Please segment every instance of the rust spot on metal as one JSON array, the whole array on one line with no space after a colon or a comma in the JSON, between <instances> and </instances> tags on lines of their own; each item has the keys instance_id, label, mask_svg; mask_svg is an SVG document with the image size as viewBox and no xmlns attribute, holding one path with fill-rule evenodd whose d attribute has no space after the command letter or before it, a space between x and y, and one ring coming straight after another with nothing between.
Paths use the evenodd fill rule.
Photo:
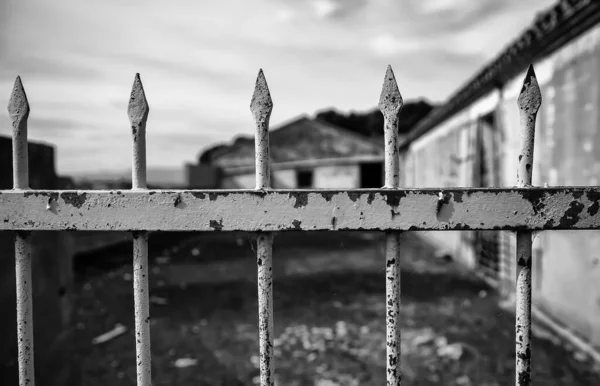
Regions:
<instances>
[{"instance_id":1,"label":"rust spot on metal","mask_svg":"<svg viewBox=\"0 0 600 386\"><path fill-rule=\"evenodd\" d=\"M458 203L462 203L463 201L463 192L461 191L456 191L452 193L452 194L454 201Z\"/></svg>"},{"instance_id":2,"label":"rust spot on metal","mask_svg":"<svg viewBox=\"0 0 600 386\"><path fill-rule=\"evenodd\" d=\"M200 199L204 199L206 198L206 194L201 192L191 192L192 195L196 198Z\"/></svg>"},{"instance_id":3,"label":"rust spot on metal","mask_svg":"<svg viewBox=\"0 0 600 386\"><path fill-rule=\"evenodd\" d=\"M68 192L63 192L60 196L66 204L71 205L79 209L85 203L86 199L86 193L82 193L80 194Z\"/></svg>"},{"instance_id":4,"label":"rust spot on metal","mask_svg":"<svg viewBox=\"0 0 600 386\"><path fill-rule=\"evenodd\" d=\"M598 212L600 208L600 203L597 201L596 201L587 209L587 213L592 216L595 216Z\"/></svg>"},{"instance_id":5,"label":"rust spot on metal","mask_svg":"<svg viewBox=\"0 0 600 386\"><path fill-rule=\"evenodd\" d=\"M532 204L532 208L535 214L537 214L545 208L545 192L541 190L532 189L528 189L520 192L521 196L526 200Z\"/></svg>"},{"instance_id":6,"label":"rust spot on metal","mask_svg":"<svg viewBox=\"0 0 600 386\"><path fill-rule=\"evenodd\" d=\"M400 204L401 199L405 197L406 193L403 191L397 191L391 192L385 192L386 201L389 206L396 207Z\"/></svg>"},{"instance_id":7,"label":"rust spot on metal","mask_svg":"<svg viewBox=\"0 0 600 386\"><path fill-rule=\"evenodd\" d=\"M354 202L355 202L360 198L361 194L357 192L348 192L348 196L351 201Z\"/></svg>"},{"instance_id":8,"label":"rust spot on metal","mask_svg":"<svg viewBox=\"0 0 600 386\"><path fill-rule=\"evenodd\" d=\"M375 196L375 193L370 193L368 194L367 203L369 205L371 205L374 200Z\"/></svg>"},{"instance_id":9,"label":"rust spot on metal","mask_svg":"<svg viewBox=\"0 0 600 386\"><path fill-rule=\"evenodd\" d=\"M214 201L217 200L217 199L219 195L218 193L209 193L209 199L210 201Z\"/></svg>"},{"instance_id":10,"label":"rust spot on metal","mask_svg":"<svg viewBox=\"0 0 600 386\"><path fill-rule=\"evenodd\" d=\"M564 216L560 219L559 224L562 227L567 228L571 227L576 224L579 220L579 214L584 210L584 205L577 201L572 201L569 206L569 207L565 212Z\"/></svg>"},{"instance_id":11,"label":"rust spot on metal","mask_svg":"<svg viewBox=\"0 0 600 386\"><path fill-rule=\"evenodd\" d=\"M305 192L290 192L289 195L290 198L295 198L295 201L294 208L298 208L306 206L308 203L308 194Z\"/></svg>"},{"instance_id":12,"label":"rust spot on metal","mask_svg":"<svg viewBox=\"0 0 600 386\"><path fill-rule=\"evenodd\" d=\"M332 198L336 193L334 192L321 192L322 197L328 202L330 202Z\"/></svg>"},{"instance_id":13,"label":"rust spot on metal","mask_svg":"<svg viewBox=\"0 0 600 386\"><path fill-rule=\"evenodd\" d=\"M292 222L293 228L297 230L301 230L301 221L297 220L295 220Z\"/></svg>"},{"instance_id":14,"label":"rust spot on metal","mask_svg":"<svg viewBox=\"0 0 600 386\"><path fill-rule=\"evenodd\" d=\"M223 228L223 220L221 219L220 221L210 220L209 225L212 228L216 231L221 231Z\"/></svg>"}]
</instances>

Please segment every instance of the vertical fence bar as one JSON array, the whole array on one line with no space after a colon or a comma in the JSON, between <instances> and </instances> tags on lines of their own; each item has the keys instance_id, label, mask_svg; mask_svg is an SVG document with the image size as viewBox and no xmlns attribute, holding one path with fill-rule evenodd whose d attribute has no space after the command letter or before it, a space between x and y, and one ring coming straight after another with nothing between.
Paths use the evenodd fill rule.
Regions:
<instances>
[{"instance_id":1,"label":"vertical fence bar","mask_svg":"<svg viewBox=\"0 0 600 386\"><path fill-rule=\"evenodd\" d=\"M532 298L531 294L532 288L532 231L517 231L516 256L517 260L516 279L516 386L531 386L531 304ZM521 141L521 148L518 160L517 183L518 187L531 187L532 177L535 130L535 124L537 113L541 105L541 93L533 67L530 64L518 100L518 105L520 113Z\"/></svg>"},{"instance_id":2,"label":"vertical fence bar","mask_svg":"<svg viewBox=\"0 0 600 386\"><path fill-rule=\"evenodd\" d=\"M16 284L17 318L18 363L19 369L19 386L35 385L33 314L32 270L30 232L17 231L15 235L15 262ZM28 152L27 123L30 110L29 105L20 77L17 76L8 106L8 110L13 126L13 189L29 189Z\"/></svg>"},{"instance_id":3,"label":"vertical fence bar","mask_svg":"<svg viewBox=\"0 0 600 386\"><path fill-rule=\"evenodd\" d=\"M151 361L149 299L148 266L148 232L142 232L133 232L134 301L135 313L136 352L137 380L137 386L151 386ZM146 124L149 108L139 74L136 74L131 93L128 109L128 114L132 130L133 144L132 190L147 189L146 174L146 145L145 140Z\"/></svg>"},{"instance_id":4,"label":"vertical fence bar","mask_svg":"<svg viewBox=\"0 0 600 386\"><path fill-rule=\"evenodd\" d=\"M257 239L258 300L259 308L260 381L261 386L270 386L274 385L273 328L273 282L272 255L273 233L259 233ZM256 125L255 147L256 189L261 190L270 189L270 160L269 137L269 120L273 108L273 104L265 77L261 68L257 78L250 106Z\"/></svg>"},{"instance_id":5,"label":"vertical fence bar","mask_svg":"<svg viewBox=\"0 0 600 386\"><path fill-rule=\"evenodd\" d=\"M400 310L400 232L386 232L386 317L387 334L386 339L387 353L387 386L401 385L401 370L400 366L401 348ZM398 88L392 68L388 66L380 96L379 107L384 117L385 163L385 188L395 189L399 187L399 166L398 127L399 115L403 105L403 100Z\"/></svg>"}]
</instances>

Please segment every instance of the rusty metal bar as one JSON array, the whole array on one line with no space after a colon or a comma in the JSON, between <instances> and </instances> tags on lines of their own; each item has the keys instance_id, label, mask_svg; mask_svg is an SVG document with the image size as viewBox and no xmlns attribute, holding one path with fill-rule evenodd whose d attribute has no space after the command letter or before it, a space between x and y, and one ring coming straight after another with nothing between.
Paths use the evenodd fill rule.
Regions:
<instances>
[{"instance_id":1,"label":"rusty metal bar","mask_svg":"<svg viewBox=\"0 0 600 386\"><path fill-rule=\"evenodd\" d=\"M16 285L18 354L19 378L19 386L35 385L33 317L32 266L30 232L19 231L15 235L15 263ZM17 76L8 106L9 113L13 127L13 190L29 190L28 151L27 124L30 108L20 77Z\"/></svg>"},{"instance_id":2,"label":"rusty metal bar","mask_svg":"<svg viewBox=\"0 0 600 386\"><path fill-rule=\"evenodd\" d=\"M40 190L18 191L8 190L0 191L0 230L14 230L33 231L41 230L120 231L229 231L256 232L309 230L418 231L479 230L576 230L600 229L600 187L536 187L532 188L476 188L424 189L284 190L194 190L54 191ZM53 198L53 211L46 209L49 198Z\"/></svg>"},{"instance_id":3,"label":"rusty metal bar","mask_svg":"<svg viewBox=\"0 0 600 386\"><path fill-rule=\"evenodd\" d=\"M149 295L148 254L148 232L133 232L133 266L136 348L137 386L151 386L151 353L150 330ZM147 101L139 74L136 74L133 85L129 102L128 113L132 131L133 145L132 190L147 190L146 169L146 146L145 139L146 125L149 109Z\"/></svg>"},{"instance_id":4,"label":"rusty metal bar","mask_svg":"<svg viewBox=\"0 0 600 386\"><path fill-rule=\"evenodd\" d=\"M516 256L517 260L516 279L516 382L516 386L531 386L531 304L532 298L531 294L532 288L532 231L517 231ZM521 137L521 149L518 161L517 185L523 188L532 186L532 175L536 116L541 104L541 93L533 67L531 64L528 69L518 101L520 115Z\"/></svg>"},{"instance_id":5,"label":"rusty metal bar","mask_svg":"<svg viewBox=\"0 0 600 386\"><path fill-rule=\"evenodd\" d=\"M386 232L386 331L387 361L386 366L388 386L401 385L401 368L400 364L401 354L400 302L401 289L400 264L400 232ZM379 107L384 117L385 163L385 189L399 189L398 119L403 105L403 100L398 88L392 68L388 66L385 76L379 103ZM392 204L391 213L397 213L397 205Z\"/></svg>"},{"instance_id":6,"label":"rusty metal bar","mask_svg":"<svg viewBox=\"0 0 600 386\"><path fill-rule=\"evenodd\" d=\"M274 386L273 326L273 282L272 255L273 233L259 233L257 239L258 300L259 314L260 377L260 386ZM255 150L256 190L263 191L270 188L270 160L269 137L269 120L273 108L273 104L265 77L261 68L257 78L250 106L256 125Z\"/></svg>"}]
</instances>

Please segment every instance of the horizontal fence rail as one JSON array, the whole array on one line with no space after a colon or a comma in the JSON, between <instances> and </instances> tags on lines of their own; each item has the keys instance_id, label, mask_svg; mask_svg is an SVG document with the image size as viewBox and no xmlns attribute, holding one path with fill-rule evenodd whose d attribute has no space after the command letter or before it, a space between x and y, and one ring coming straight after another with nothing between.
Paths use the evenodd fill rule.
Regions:
<instances>
[{"instance_id":1,"label":"horizontal fence rail","mask_svg":"<svg viewBox=\"0 0 600 386\"><path fill-rule=\"evenodd\" d=\"M383 231L390 230L541 230L600 229L600 187L581 187L553 188L502 188L410 189L304 190L264 190L98 191L0 191L0 230L159 231L230 231L363 230Z\"/></svg>"},{"instance_id":2,"label":"horizontal fence rail","mask_svg":"<svg viewBox=\"0 0 600 386\"><path fill-rule=\"evenodd\" d=\"M534 71L530 65L518 101L521 122L521 146L516 188L399 189L400 157L398 150L398 124L403 102L392 69L388 66L380 96L379 107L384 117L385 164L385 186L380 189L323 190L273 190L270 183L271 169L269 141L269 121L273 104L264 74L259 71L250 107L256 125L255 158L256 189L250 190L148 190L146 180L146 124L149 108L139 74L135 77L128 108L133 144L132 190L115 191L90 190L82 191L30 190L29 185L27 142L27 124L29 105L21 80L17 77L8 108L13 125L13 189L0 191L0 231L16 231L15 239L19 380L21 386L34 385L31 255L30 231L133 231L134 297L137 367L137 385L151 386L151 358L148 289L148 235L154 231L234 231L257 232L258 313L261 386L274 385L275 375L273 348L273 232L288 231L386 231L386 359L387 385L401 385L400 280L400 231L502 230L517 231L517 296L515 330L516 336L516 386L531 385L531 244L533 231L600 229L600 187L565 187L537 188L531 186L535 121L541 102L541 95Z\"/></svg>"}]
</instances>

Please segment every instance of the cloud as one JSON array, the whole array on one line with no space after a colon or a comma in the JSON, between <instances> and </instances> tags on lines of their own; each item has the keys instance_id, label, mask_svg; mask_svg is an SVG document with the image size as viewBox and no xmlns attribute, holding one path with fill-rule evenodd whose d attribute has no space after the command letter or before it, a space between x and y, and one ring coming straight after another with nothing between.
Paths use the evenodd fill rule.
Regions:
<instances>
[{"instance_id":1,"label":"cloud","mask_svg":"<svg viewBox=\"0 0 600 386\"><path fill-rule=\"evenodd\" d=\"M338 3L334 1L330 0L313 0L311 4L315 15L319 18L326 18L334 13L339 7Z\"/></svg>"},{"instance_id":2,"label":"cloud","mask_svg":"<svg viewBox=\"0 0 600 386\"><path fill-rule=\"evenodd\" d=\"M148 165L180 165L187 160L194 160L201 149L215 142L227 141L237 134L251 135L255 130L249 104L259 67L264 70L274 101L271 125L275 126L298 115L333 106L343 110L366 110L376 106L386 66L391 63L405 99L425 97L431 100L443 100L532 21L536 12L552 4L555 0L483 0L479 1L404 0L257 0L252 2L241 0L182 0L167 6L160 0L147 0L142 8L134 1L110 0L95 2L64 0L59 2L7 0L0 2L0 106L6 106L16 74L21 74L32 108L29 134L32 139L49 141L57 146L57 166L60 173L101 167L121 169L130 166L131 150L127 103L135 73L140 72L150 107L148 130ZM6 112L0 110L0 134L10 135L10 124Z\"/></svg>"}]
</instances>

